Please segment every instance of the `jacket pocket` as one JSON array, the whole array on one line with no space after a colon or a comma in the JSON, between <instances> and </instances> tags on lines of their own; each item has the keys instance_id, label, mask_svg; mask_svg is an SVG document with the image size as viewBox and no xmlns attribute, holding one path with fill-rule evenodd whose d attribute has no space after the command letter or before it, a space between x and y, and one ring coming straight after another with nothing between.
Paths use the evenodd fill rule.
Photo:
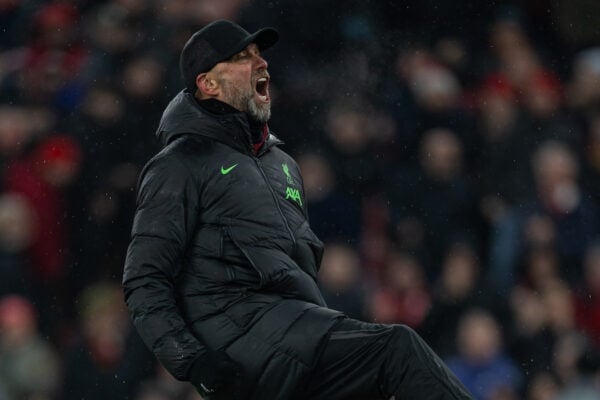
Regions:
<instances>
[{"instance_id":1,"label":"jacket pocket","mask_svg":"<svg viewBox=\"0 0 600 400\"><path fill-rule=\"evenodd\" d=\"M323 244L310 228L306 220L300 227L296 233L297 239L296 247L292 257L301 268L314 279L316 280L323 254L324 248Z\"/></svg>"},{"instance_id":2,"label":"jacket pocket","mask_svg":"<svg viewBox=\"0 0 600 400\"><path fill-rule=\"evenodd\" d=\"M250 255L246 247L242 245L232 232L231 227L227 227L226 230L227 237L231 240L230 241L234 246L237 251L242 254L246 261L257 273L259 277L259 283L255 289L259 289L259 288L263 287L265 281L265 277L263 272L257 265L253 259Z\"/></svg>"}]
</instances>

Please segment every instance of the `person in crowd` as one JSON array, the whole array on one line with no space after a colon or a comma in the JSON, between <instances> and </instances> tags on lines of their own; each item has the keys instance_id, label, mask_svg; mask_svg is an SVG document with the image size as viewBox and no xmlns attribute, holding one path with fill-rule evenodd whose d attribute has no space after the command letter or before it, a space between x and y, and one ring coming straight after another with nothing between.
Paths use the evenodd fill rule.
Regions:
<instances>
[{"instance_id":1,"label":"person in crowd","mask_svg":"<svg viewBox=\"0 0 600 400\"><path fill-rule=\"evenodd\" d=\"M319 272L319 286L323 295L324 299L329 307L341 311L346 315L352 318L364 320L369 320L369 314L367 308L367 292L364 284L366 279L358 252L353 247L343 244L335 243L331 243L325 246L324 255Z\"/></svg>"},{"instance_id":2,"label":"person in crowd","mask_svg":"<svg viewBox=\"0 0 600 400\"><path fill-rule=\"evenodd\" d=\"M58 393L59 385L62 378L58 354L49 342L43 337L38 328L36 311L33 304L26 298L19 295L7 295L0 299L0 398L9 400L26 399L53 399Z\"/></svg>"},{"instance_id":3,"label":"person in crowd","mask_svg":"<svg viewBox=\"0 0 600 400\"><path fill-rule=\"evenodd\" d=\"M418 169L400 169L392 172L386 182L385 190L389 198L392 217L400 243L413 243L414 251L422 256L428 279L435 280L439 275L439 267L446 247L463 238L472 239L477 225L476 198L473 183L465 170L464 147L455 133L445 128L436 128L423 133L419 155L420 164Z\"/></svg>"},{"instance_id":4,"label":"person in crowd","mask_svg":"<svg viewBox=\"0 0 600 400\"><path fill-rule=\"evenodd\" d=\"M423 269L417 257L393 249L389 254L377 286L373 291L370 303L370 313L373 320L382 323L404 323L414 329L420 328L431 305L431 297Z\"/></svg>"},{"instance_id":5,"label":"person in crowd","mask_svg":"<svg viewBox=\"0 0 600 400\"><path fill-rule=\"evenodd\" d=\"M316 234L325 242L332 241L343 241L354 244L359 242L361 222L360 203L342 189L340 189L330 163L323 155L307 153L298 156L298 164L302 173L311 227Z\"/></svg>"},{"instance_id":6,"label":"person in crowd","mask_svg":"<svg viewBox=\"0 0 600 400\"><path fill-rule=\"evenodd\" d=\"M503 396L505 392L517 394L521 388L523 377L517 365L509 356L505 354L503 337L498 322L490 313L481 309L471 309L461 319L458 326L457 341L458 352L455 356L448 359L448 365L465 384L477 399L490 400Z\"/></svg>"},{"instance_id":7,"label":"person in crowd","mask_svg":"<svg viewBox=\"0 0 600 400\"><path fill-rule=\"evenodd\" d=\"M72 400L85 398L97 400L111 398L132 398L140 382L147 380L154 372L154 363L151 355L131 327L119 285L109 281L99 281L85 288L78 298L81 336L76 338L66 347L64 361L64 373L68 378L63 381L61 399Z\"/></svg>"},{"instance_id":8,"label":"person in crowd","mask_svg":"<svg viewBox=\"0 0 600 400\"><path fill-rule=\"evenodd\" d=\"M535 194L516 211L506 217L508 221L494 234L493 246L506 251L510 256L505 265L497 264L489 271L492 283L496 277L498 286L509 286L514 283L517 276L517 260L524 255L528 248L549 244L556 250L562 264L560 274L572 284L582 281L581 265L586 247L591 243L598 234L600 228L599 221L598 206L593 202L579 178L579 164L575 153L564 143L552 140L541 143L533 155L531 162L535 185ZM517 235L517 240L509 234Z\"/></svg>"},{"instance_id":9,"label":"person in crowd","mask_svg":"<svg viewBox=\"0 0 600 400\"><path fill-rule=\"evenodd\" d=\"M593 243L587 248L584 260L584 278L583 283L580 288L576 291L576 321L577 327L583 331L596 346L600 346L600 243Z\"/></svg>"},{"instance_id":10,"label":"person in crowd","mask_svg":"<svg viewBox=\"0 0 600 400\"><path fill-rule=\"evenodd\" d=\"M472 307L476 307L487 310L503 323L507 320L509 313L501 299L482 282L482 267L474 246L469 243L456 243L448 248L444 257L440 275L432 291L432 303L419 331L437 352L444 358L456 354L456 334L459 322L464 314ZM445 332L441 336L439 332Z\"/></svg>"},{"instance_id":11,"label":"person in crowd","mask_svg":"<svg viewBox=\"0 0 600 400\"><path fill-rule=\"evenodd\" d=\"M558 334L550 327L549 312L541 294L530 288L518 285L510 294L511 315L512 319L511 323L508 327L506 345L507 351L520 366L525 375L525 382L528 386L534 384L535 377L539 374L546 372L553 361L553 352Z\"/></svg>"}]
</instances>

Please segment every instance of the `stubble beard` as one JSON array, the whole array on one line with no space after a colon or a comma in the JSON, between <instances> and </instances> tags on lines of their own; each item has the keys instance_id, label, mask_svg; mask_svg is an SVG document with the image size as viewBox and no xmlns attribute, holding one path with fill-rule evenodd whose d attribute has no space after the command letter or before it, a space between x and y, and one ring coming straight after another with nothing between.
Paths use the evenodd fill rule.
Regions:
<instances>
[{"instance_id":1,"label":"stubble beard","mask_svg":"<svg viewBox=\"0 0 600 400\"><path fill-rule=\"evenodd\" d=\"M270 103L257 104L254 98L254 94L247 102L247 112L250 117L256 121L261 123L265 123L269 120L271 116Z\"/></svg>"},{"instance_id":2,"label":"stubble beard","mask_svg":"<svg viewBox=\"0 0 600 400\"><path fill-rule=\"evenodd\" d=\"M248 91L231 84L227 81L223 80L221 83L224 93L224 101L237 109L248 114L254 121L261 123L265 123L270 119L271 115L270 103L266 103L258 104L254 96L254 91L251 87Z\"/></svg>"}]
</instances>

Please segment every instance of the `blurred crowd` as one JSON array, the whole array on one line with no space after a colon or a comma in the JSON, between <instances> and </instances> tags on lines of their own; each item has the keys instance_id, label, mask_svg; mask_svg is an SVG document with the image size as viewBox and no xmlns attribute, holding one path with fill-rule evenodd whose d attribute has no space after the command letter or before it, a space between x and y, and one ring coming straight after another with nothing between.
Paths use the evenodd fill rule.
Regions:
<instances>
[{"instance_id":1,"label":"blurred crowd","mask_svg":"<svg viewBox=\"0 0 600 400\"><path fill-rule=\"evenodd\" d=\"M135 203L135 183L141 167L159 149L154 133L164 107L181 88L177 56L190 34L214 19L233 19L252 31L264 26L277 27L282 37L277 46L265 53L272 78L273 116L270 127L301 166L312 227L327 246L319 281L329 306L368 321L409 324L423 336L479 400L600 400L600 24L600 3L585 0L559 1L542 0L489 2L338 0L0 0L0 400L117 399L146 400L199 400L188 384L177 382L159 366L132 329L119 286Z\"/></svg>"}]
</instances>

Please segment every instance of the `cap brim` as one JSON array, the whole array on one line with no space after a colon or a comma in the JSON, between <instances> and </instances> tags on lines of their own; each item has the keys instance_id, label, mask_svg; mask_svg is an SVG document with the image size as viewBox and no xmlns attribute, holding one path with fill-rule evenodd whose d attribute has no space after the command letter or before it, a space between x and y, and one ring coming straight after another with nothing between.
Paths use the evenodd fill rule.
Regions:
<instances>
[{"instance_id":1,"label":"cap brim","mask_svg":"<svg viewBox=\"0 0 600 400\"><path fill-rule=\"evenodd\" d=\"M273 46L277 42L279 38L279 34L275 29L271 28L263 28L248 36L242 41L238 43L235 47L231 49L230 53L226 54L220 62L224 61L232 57L236 54L245 49L248 45L252 43L256 43L260 51L263 51Z\"/></svg>"},{"instance_id":2,"label":"cap brim","mask_svg":"<svg viewBox=\"0 0 600 400\"><path fill-rule=\"evenodd\" d=\"M248 44L252 43L256 43L261 51L266 50L276 44L279 39L279 34L275 29L266 27L268 28L263 28L251 35L249 39Z\"/></svg>"}]
</instances>

